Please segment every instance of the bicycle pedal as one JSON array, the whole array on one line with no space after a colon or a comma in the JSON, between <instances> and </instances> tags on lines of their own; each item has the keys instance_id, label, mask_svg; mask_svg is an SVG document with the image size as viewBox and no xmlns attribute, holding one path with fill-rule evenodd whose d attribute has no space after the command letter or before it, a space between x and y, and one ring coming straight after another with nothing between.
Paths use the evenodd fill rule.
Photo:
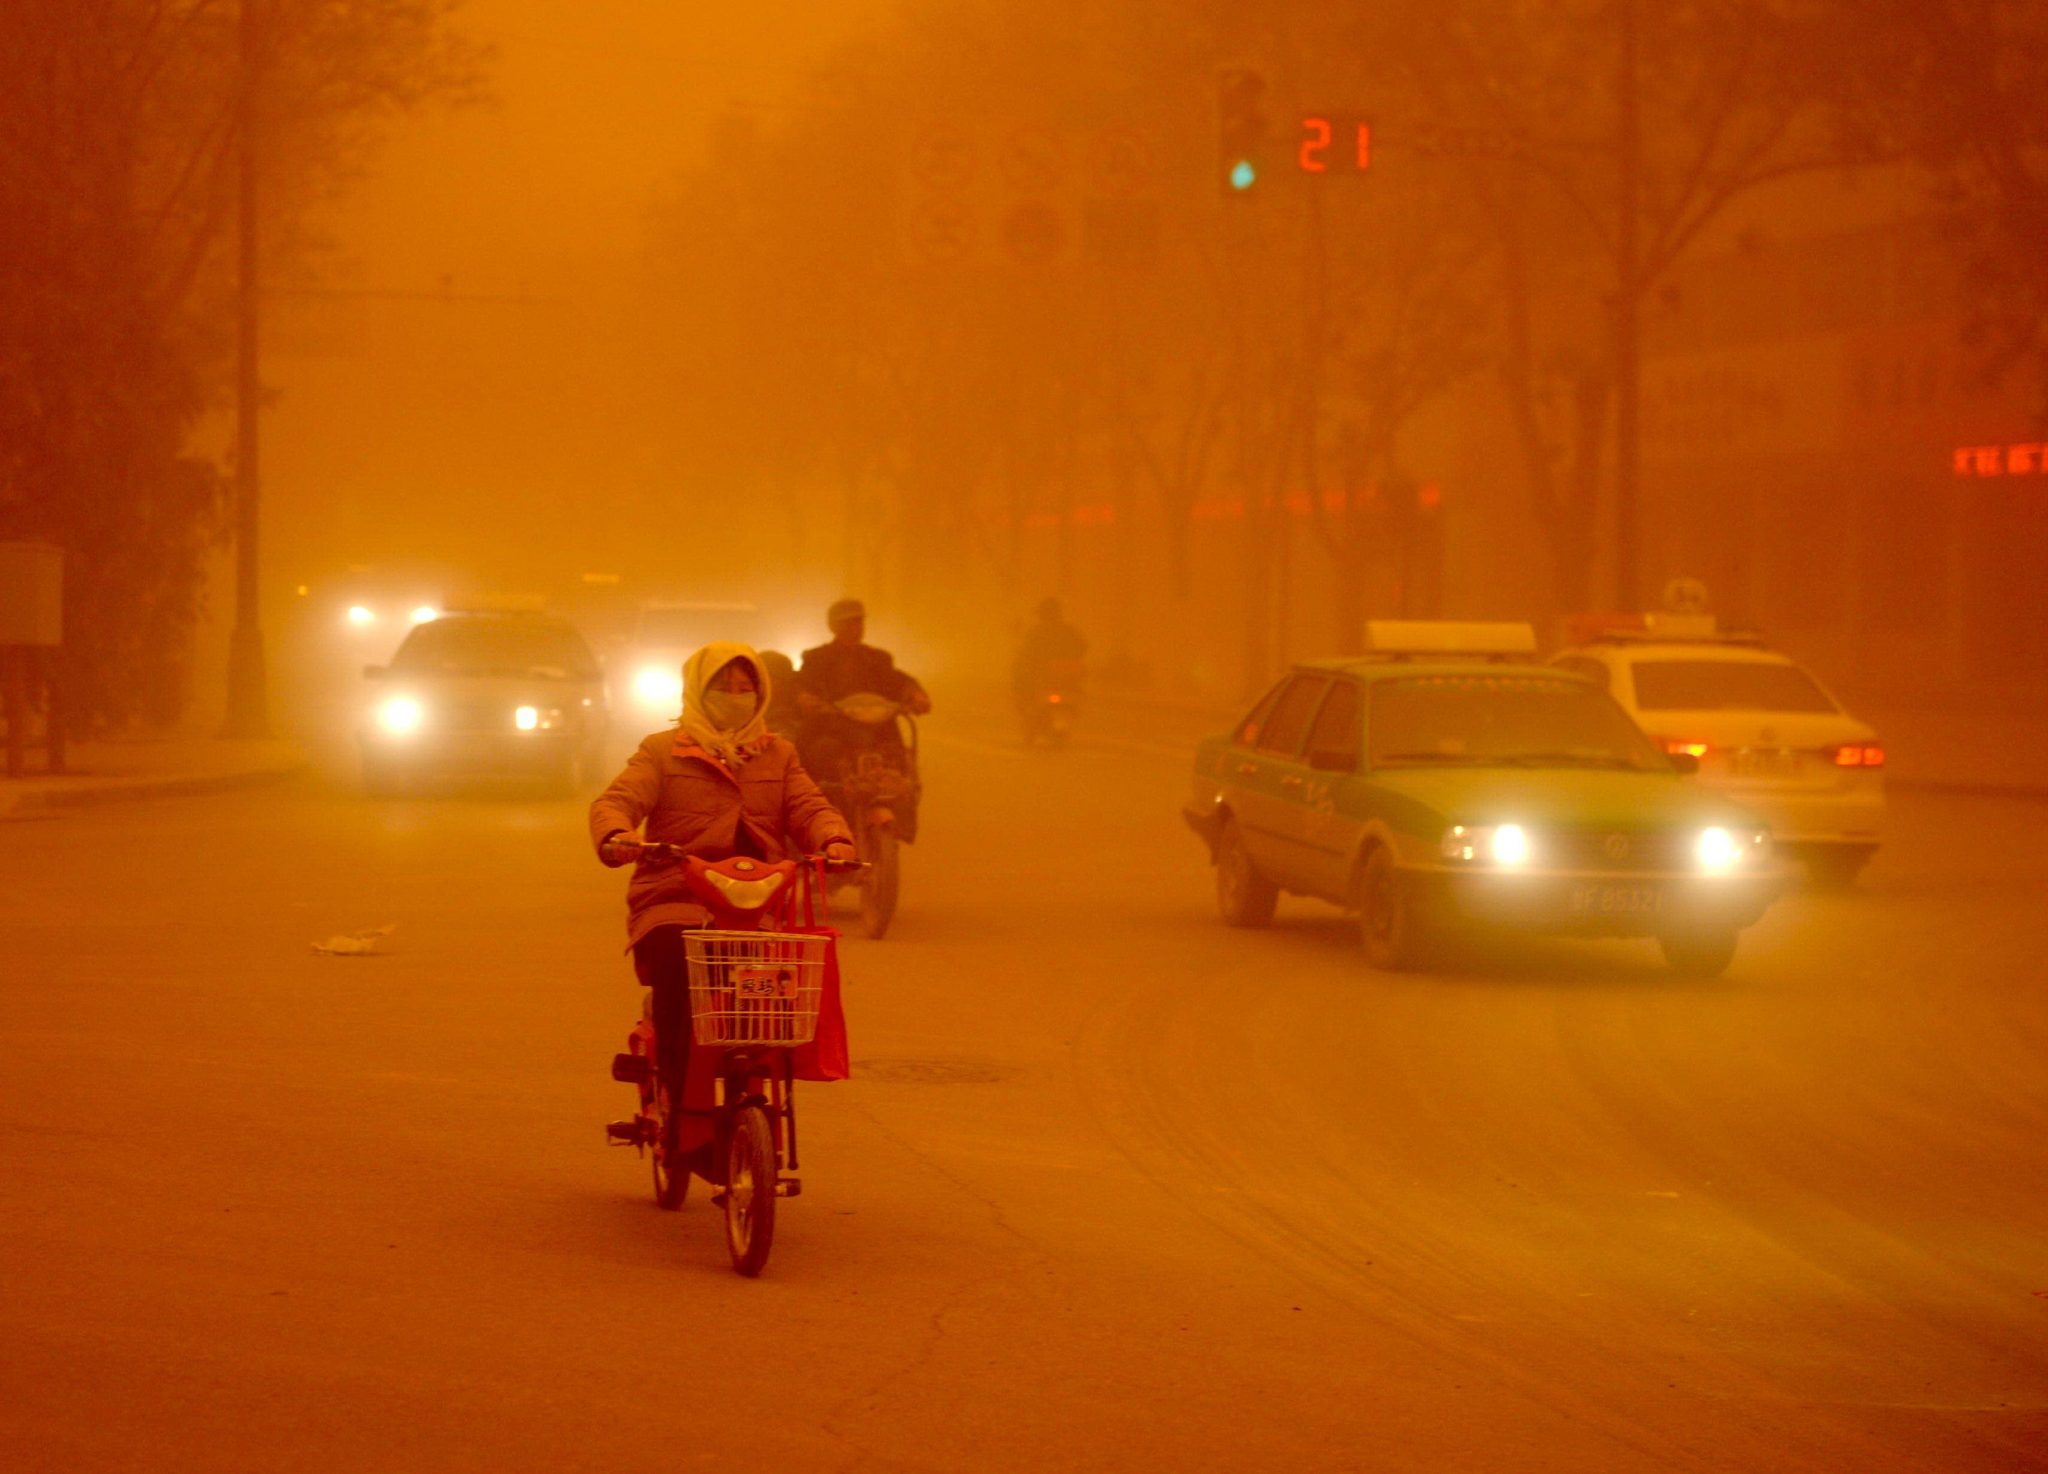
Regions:
<instances>
[{"instance_id":1,"label":"bicycle pedal","mask_svg":"<svg viewBox=\"0 0 2048 1474\"><path fill-rule=\"evenodd\" d=\"M611 1073L614 1080L623 1083L644 1084L652 1077L651 1062L645 1056L628 1053L614 1054L611 1066Z\"/></svg>"},{"instance_id":2,"label":"bicycle pedal","mask_svg":"<svg viewBox=\"0 0 2048 1474\"><path fill-rule=\"evenodd\" d=\"M800 1179L788 1177L783 1177L778 1179L775 1185L775 1194L779 1197L791 1198L800 1196L802 1191L802 1184Z\"/></svg>"},{"instance_id":3,"label":"bicycle pedal","mask_svg":"<svg viewBox=\"0 0 2048 1474\"><path fill-rule=\"evenodd\" d=\"M646 1138L641 1119L613 1121L606 1124L605 1131L608 1142L613 1145L636 1146L645 1144Z\"/></svg>"}]
</instances>

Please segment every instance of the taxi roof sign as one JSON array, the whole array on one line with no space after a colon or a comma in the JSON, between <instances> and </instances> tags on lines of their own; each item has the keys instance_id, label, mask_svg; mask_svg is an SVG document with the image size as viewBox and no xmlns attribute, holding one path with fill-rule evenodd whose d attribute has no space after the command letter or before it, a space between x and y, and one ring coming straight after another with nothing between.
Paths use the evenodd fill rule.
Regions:
<instances>
[{"instance_id":1,"label":"taxi roof sign","mask_svg":"<svg viewBox=\"0 0 2048 1474\"><path fill-rule=\"evenodd\" d=\"M1371 620L1366 623L1366 649L1370 654L1388 656L1432 654L1487 656L1535 655L1536 641L1533 625L1523 621Z\"/></svg>"},{"instance_id":2,"label":"taxi roof sign","mask_svg":"<svg viewBox=\"0 0 2048 1474\"><path fill-rule=\"evenodd\" d=\"M1564 624L1567 645L1647 643L1761 645L1761 636L1753 630L1723 629L1714 615L1706 612L1653 610L1640 613L1592 612L1567 616Z\"/></svg>"}]
</instances>

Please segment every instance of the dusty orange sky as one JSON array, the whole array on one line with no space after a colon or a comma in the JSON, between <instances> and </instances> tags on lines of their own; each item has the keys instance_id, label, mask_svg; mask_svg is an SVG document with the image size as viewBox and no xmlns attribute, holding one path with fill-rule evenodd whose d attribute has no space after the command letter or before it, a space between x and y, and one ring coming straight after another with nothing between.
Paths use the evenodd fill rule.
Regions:
<instances>
[{"instance_id":1,"label":"dusty orange sky","mask_svg":"<svg viewBox=\"0 0 2048 1474\"><path fill-rule=\"evenodd\" d=\"M365 284L434 288L452 274L458 291L576 290L602 278L604 262L637 249L647 205L673 170L698 154L706 121L734 106L766 115L812 86L812 66L850 33L895 10L890 0L810 0L788 7L713 7L672 0L470 0L459 15L463 29L498 48L490 69L494 100L478 107L430 109L396 123L366 178L338 213L338 238Z\"/></svg>"},{"instance_id":2,"label":"dusty orange sky","mask_svg":"<svg viewBox=\"0 0 2048 1474\"><path fill-rule=\"evenodd\" d=\"M436 106L394 121L361 179L325 214L331 249L316 265L315 296L282 282L268 319L266 377L275 398L264 425L265 536L281 587L341 565L411 559L517 565L497 578L540 577L547 562L602 564L614 532L595 518L562 515L580 505L659 506L664 489L645 442L646 405L633 406L622 336L650 209L673 174L701 154L707 122L738 107L770 127L778 110L814 87L815 65L850 34L894 11L888 0L838 0L787 7L700 7L671 0L471 0L460 24L496 48L489 103L456 109Z\"/></svg>"}]
</instances>

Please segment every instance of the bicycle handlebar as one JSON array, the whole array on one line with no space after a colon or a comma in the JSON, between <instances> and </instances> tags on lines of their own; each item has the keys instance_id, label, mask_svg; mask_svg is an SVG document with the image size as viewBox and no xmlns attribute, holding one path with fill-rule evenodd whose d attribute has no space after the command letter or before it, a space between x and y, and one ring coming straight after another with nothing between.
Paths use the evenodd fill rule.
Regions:
<instances>
[{"instance_id":1,"label":"bicycle handlebar","mask_svg":"<svg viewBox=\"0 0 2048 1474\"><path fill-rule=\"evenodd\" d=\"M676 863L688 858L688 852L670 843L636 840L624 835L617 835L609 839L606 843L622 849L629 846L641 857ZM859 860L834 860L821 853L795 856L802 865L818 865L829 873L848 873L870 867L870 862Z\"/></svg>"}]
</instances>

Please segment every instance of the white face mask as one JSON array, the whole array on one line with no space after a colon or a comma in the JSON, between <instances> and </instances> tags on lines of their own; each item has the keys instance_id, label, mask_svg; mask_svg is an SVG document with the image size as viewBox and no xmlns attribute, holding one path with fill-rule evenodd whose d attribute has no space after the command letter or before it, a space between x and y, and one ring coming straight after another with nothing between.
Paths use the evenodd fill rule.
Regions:
<instances>
[{"instance_id":1,"label":"white face mask","mask_svg":"<svg viewBox=\"0 0 2048 1474\"><path fill-rule=\"evenodd\" d=\"M713 726L725 732L742 728L753 715L758 705L758 695L754 693L740 693L709 689L703 696L703 705L706 716Z\"/></svg>"}]
</instances>

